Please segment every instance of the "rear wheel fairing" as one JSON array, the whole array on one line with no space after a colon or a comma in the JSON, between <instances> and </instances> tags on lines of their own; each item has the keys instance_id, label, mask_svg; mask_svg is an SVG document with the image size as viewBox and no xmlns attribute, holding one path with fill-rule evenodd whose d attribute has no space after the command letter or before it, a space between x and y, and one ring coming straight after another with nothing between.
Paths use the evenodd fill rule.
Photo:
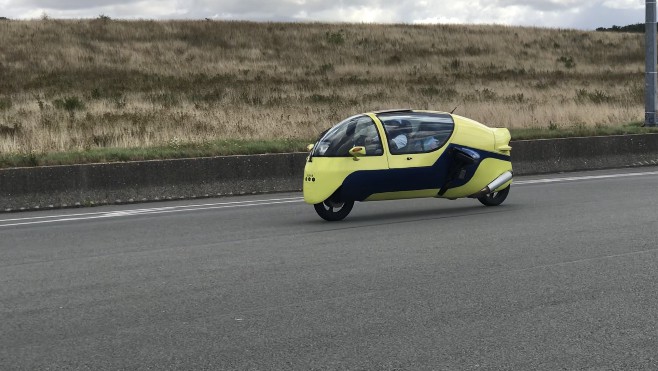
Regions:
<instances>
[{"instance_id":1,"label":"rear wheel fairing","mask_svg":"<svg viewBox=\"0 0 658 371\"><path fill-rule=\"evenodd\" d=\"M480 191L495 179L505 172L513 170L510 160L493 157L491 157L481 160L480 164L468 180L468 182L456 183L441 197L446 198L458 198L470 196ZM502 189L508 186L512 182L509 181L497 189Z\"/></svg>"}]
</instances>

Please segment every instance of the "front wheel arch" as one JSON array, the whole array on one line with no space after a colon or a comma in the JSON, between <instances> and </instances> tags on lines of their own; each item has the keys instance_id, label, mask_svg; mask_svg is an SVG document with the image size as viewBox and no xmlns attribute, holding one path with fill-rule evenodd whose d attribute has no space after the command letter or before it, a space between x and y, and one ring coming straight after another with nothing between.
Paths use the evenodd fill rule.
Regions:
<instances>
[{"instance_id":1,"label":"front wheel arch","mask_svg":"<svg viewBox=\"0 0 658 371\"><path fill-rule=\"evenodd\" d=\"M314 208L319 216L325 220L330 221L339 221L345 218L351 211L354 205L354 200L343 200L340 196L342 187L339 187L332 195L322 202L314 204Z\"/></svg>"},{"instance_id":2,"label":"front wheel arch","mask_svg":"<svg viewBox=\"0 0 658 371\"><path fill-rule=\"evenodd\" d=\"M349 201L335 202L328 199L323 202L319 203L313 205L316 212L319 216L325 220L330 221L339 221L344 219L351 211L354 205L354 201Z\"/></svg>"}]
</instances>

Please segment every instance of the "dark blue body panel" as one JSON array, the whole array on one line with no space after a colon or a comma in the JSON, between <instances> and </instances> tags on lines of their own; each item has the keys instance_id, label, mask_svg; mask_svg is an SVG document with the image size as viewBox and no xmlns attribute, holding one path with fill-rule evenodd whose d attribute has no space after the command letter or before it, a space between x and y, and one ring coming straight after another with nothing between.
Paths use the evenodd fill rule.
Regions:
<instances>
[{"instance_id":1,"label":"dark blue body panel","mask_svg":"<svg viewBox=\"0 0 658 371\"><path fill-rule=\"evenodd\" d=\"M394 169L372 170L357 171L347 176L342 185L340 193L341 200L349 200L362 201L374 194L388 192L411 191L427 189L438 189L444 186L448 180L450 171L454 162L452 148L465 148L477 152L481 157L475 164L464 166L465 174L463 179L453 179L449 188L458 187L464 185L472 178L483 159L494 158L510 162L510 156L495 153L464 146L450 144L433 165L429 166Z\"/></svg>"}]
</instances>

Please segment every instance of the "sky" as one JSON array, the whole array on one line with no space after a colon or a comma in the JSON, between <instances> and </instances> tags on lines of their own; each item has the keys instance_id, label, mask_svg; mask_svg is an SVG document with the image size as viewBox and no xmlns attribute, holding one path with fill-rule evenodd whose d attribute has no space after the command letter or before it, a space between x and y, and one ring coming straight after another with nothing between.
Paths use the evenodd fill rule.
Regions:
<instances>
[{"instance_id":1,"label":"sky","mask_svg":"<svg viewBox=\"0 0 658 371\"><path fill-rule=\"evenodd\" d=\"M532 26L556 28L594 29L600 27L620 26L645 22L645 0L350 0L145 0L0 0L0 16L15 19L40 19L44 14L51 18L95 18L102 15L115 19L200 19L305 22L407 23L412 24L495 24Z\"/></svg>"}]
</instances>

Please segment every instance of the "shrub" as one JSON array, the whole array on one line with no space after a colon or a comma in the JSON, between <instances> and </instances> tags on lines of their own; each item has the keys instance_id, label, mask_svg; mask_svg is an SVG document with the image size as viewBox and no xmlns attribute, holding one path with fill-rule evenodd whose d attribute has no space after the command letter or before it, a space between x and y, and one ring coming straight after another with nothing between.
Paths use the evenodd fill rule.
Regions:
<instances>
[{"instance_id":1,"label":"shrub","mask_svg":"<svg viewBox=\"0 0 658 371\"><path fill-rule=\"evenodd\" d=\"M161 104L163 108L171 108L179 105L180 101L178 96L170 92L161 92L157 93L153 93L148 96L149 100L154 104Z\"/></svg>"},{"instance_id":2,"label":"shrub","mask_svg":"<svg viewBox=\"0 0 658 371\"><path fill-rule=\"evenodd\" d=\"M326 64L322 64L318 69L318 73L321 74L325 74L329 72L334 71L334 67L333 64L329 63L324 63Z\"/></svg>"},{"instance_id":3,"label":"shrub","mask_svg":"<svg viewBox=\"0 0 658 371\"><path fill-rule=\"evenodd\" d=\"M402 62L402 58L401 56L397 54L393 54L393 55L387 58L386 63L389 64L398 64Z\"/></svg>"},{"instance_id":4,"label":"shrub","mask_svg":"<svg viewBox=\"0 0 658 371\"><path fill-rule=\"evenodd\" d=\"M62 99L56 99L52 102L54 106L59 109L63 109L69 112L75 111L76 110L80 110L84 109L84 103L76 96L69 96Z\"/></svg>"},{"instance_id":5,"label":"shrub","mask_svg":"<svg viewBox=\"0 0 658 371\"><path fill-rule=\"evenodd\" d=\"M449 100L458 95L457 91L453 88L437 88L433 86L428 87L424 87L419 89L419 91L422 95L432 97L437 96L445 100Z\"/></svg>"},{"instance_id":6,"label":"shrub","mask_svg":"<svg viewBox=\"0 0 658 371\"><path fill-rule=\"evenodd\" d=\"M4 125L0 125L0 135L7 137L15 137L22 132L23 127L21 123L16 123L12 126Z\"/></svg>"},{"instance_id":7,"label":"shrub","mask_svg":"<svg viewBox=\"0 0 658 371\"><path fill-rule=\"evenodd\" d=\"M340 97L335 94L329 95L315 94L314 94L309 97L309 100L313 103L336 103L340 101Z\"/></svg>"},{"instance_id":8,"label":"shrub","mask_svg":"<svg viewBox=\"0 0 658 371\"><path fill-rule=\"evenodd\" d=\"M108 147L112 143L113 137L109 134L95 134L91 136L91 142L93 142L95 146L100 147Z\"/></svg>"},{"instance_id":9,"label":"shrub","mask_svg":"<svg viewBox=\"0 0 658 371\"><path fill-rule=\"evenodd\" d=\"M251 93L246 91L242 91L239 96L240 101L249 105L258 106L263 104L263 99L259 92L253 93Z\"/></svg>"},{"instance_id":10,"label":"shrub","mask_svg":"<svg viewBox=\"0 0 658 371\"><path fill-rule=\"evenodd\" d=\"M487 88L485 88L481 90L476 90L476 91L479 96L480 100L485 101L491 101L496 99L497 95L494 91Z\"/></svg>"},{"instance_id":11,"label":"shrub","mask_svg":"<svg viewBox=\"0 0 658 371\"><path fill-rule=\"evenodd\" d=\"M509 95L504 98L505 102L510 103L523 103L527 102L527 99L523 93L519 93L515 94Z\"/></svg>"},{"instance_id":12,"label":"shrub","mask_svg":"<svg viewBox=\"0 0 658 371\"><path fill-rule=\"evenodd\" d=\"M333 32L327 31L325 35L326 39L328 43L333 44L340 45L345 43L344 29L343 31L342 29L337 32Z\"/></svg>"},{"instance_id":13,"label":"shrub","mask_svg":"<svg viewBox=\"0 0 658 371\"><path fill-rule=\"evenodd\" d=\"M7 110L9 110L12 106L12 100L8 97L3 97L5 98L0 98L0 111Z\"/></svg>"},{"instance_id":14,"label":"shrub","mask_svg":"<svg viewBox=\"0 0 658 371\"><path fill-rule=\"evenodd\" d=\"M471 56L476 56L481 55L486 53L488 52L484 49L474 46L467 46L464 50L465 54Z\"/></svg>"},{"instance_id":15,"label":"shrub","mask_svg":"<svg viewBox=\"0 0 658 371\"><path fill-rule=\"evenodd\" d=\"M589 102L597 104L609 103L614 99L604 91L597 89L593 92L591 92L585 89L576 89L576 96L575 101L578 103L582 103Z\"/></svg>"},{"instance_id":16,"label":"shrub","mask_svg":"<svg viewBox=\"0 0 658 371\"><path fill-rule=\"evenodd\" d=\"M457 70L461 68L462 67L462 63L461 60L457 59L453 59L448 65L450 69Z\"/></svg>"},{"instance_id":17,"label":"shrub","mask_svg":"<svg viewBox=\"0 0 658 371\"><path fill-rule=\"evenodd\" d=\"M75 111L84 109L84 103L76 96L69 96L62 99L55 99L52 104L57 108L66 110L69 114L71 119L73 119L75 115Z\"/></svg>"},{"instance_id":18,"label":"shrub","mask_svg":"<svg viewBox=\"0 0 658 371\"><path fill-rule=\"evenodd\" d=\"M91 92L91 98L94 99L100 99L102 96L101 90L98 88L94 88Z\"/></svg>"},{"instance_id":19,"label":"shrub","mask_svg":"<svg viewBox=\"0 0 658 371\"><path fill-rule=\"evenodd\" d=\"M563 63L566 68L570 69L575 67L577 65L576 64L572 56L562 56L558 58L557 61Z\"/></svg>"},{"instance_id":20,"label":"shrub","mask_svg":"<svg viewBox=\"0 0 658 371\"><path fill-rule=\"evenodd\" d=\"M45 107L45 103L41 97L37 95L34 96L36 100L40 111L43 111Z\"/></svg>"}]
</instances>

